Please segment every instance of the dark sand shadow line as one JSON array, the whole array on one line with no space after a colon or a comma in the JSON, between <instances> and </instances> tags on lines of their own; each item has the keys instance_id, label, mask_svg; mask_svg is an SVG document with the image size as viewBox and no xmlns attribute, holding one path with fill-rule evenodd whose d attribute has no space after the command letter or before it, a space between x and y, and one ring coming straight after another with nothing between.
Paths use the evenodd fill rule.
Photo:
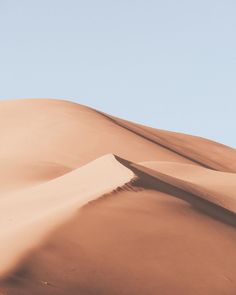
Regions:
<instances>
[{"instance_id":1,"label":"dark sand shadow line","mask_svg":"<svg viewBox=\"0 0 236 295\"><path fill-rule=\"evenodd\" d=\"M196 157L191 157L185 153L183 152L178 151L175 147L171 147L168 145L163 144L165 143L161 143L157 136L151 133L148 137L146 134L147 132L142 129L141 127L135 126L135 128L132 128L132 126L128 126L117 118L117 119L110 116L105 113L99 111L95 111L117 125L141 137L170 151L180 156L197 164L203 167L214 170L218 170L215 166L214 164L207 164L202 160L196 159Z\"/></svg>"},{"instance_id":2,"label":"dark sand shadow line","mask_svg":"<svg viewBox=\"0 0 236 295\"><path fill-rule=\"evenodd\" d=\"M180 199L190 204L196 209L205 214L217 220L228 224L229 225L236 227L236 215L234 212L219 205L203 198L201 196L193 194L189 192L177 187L170 183L161 180L137 168L133 163L123 159L117 156L115 156L118 161L129 169L133 171L133 172L137 177L133 180L131 184L134 188L134 190L148 189L153 190L159 191Z\"/></svg>"}]
</instances>

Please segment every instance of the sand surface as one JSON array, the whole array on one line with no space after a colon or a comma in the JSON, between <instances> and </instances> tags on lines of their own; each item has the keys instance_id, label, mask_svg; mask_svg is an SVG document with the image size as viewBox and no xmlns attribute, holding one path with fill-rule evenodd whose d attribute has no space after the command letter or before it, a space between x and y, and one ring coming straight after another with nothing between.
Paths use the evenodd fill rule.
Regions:
<instances>
[{"instance_id":1,"label":"sand surface","mask_svg":"<svg viewBox=\"0 0 236 295\"><path fill-rule=\"evenodd\" d=\"M0 132L1 136L0 157L0 295L47 295L52 294L69 295L134 295L171 295L175 294L212 295L236 295L236 150L218 143L194 136L156 129L123 120L71 102L45 99L0 101Z\"/></svg>"}]
</instances>

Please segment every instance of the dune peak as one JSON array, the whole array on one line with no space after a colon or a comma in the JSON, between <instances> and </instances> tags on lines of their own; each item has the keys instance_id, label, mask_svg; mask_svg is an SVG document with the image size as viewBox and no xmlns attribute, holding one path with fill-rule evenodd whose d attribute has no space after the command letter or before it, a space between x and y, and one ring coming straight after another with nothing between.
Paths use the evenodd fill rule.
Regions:
<instances>
[{"instance_id":1,"label":"dune peak","mask_svg":"<svg viewBox=\"0 0 236 295\"><path fill-rule=\"evenodd\" d=\"M154 295L158 294L233 295L236 289L236 230L236 149L200 137L152 128L124 120L91 108L64 100L48 99L23 99L0 102L0 132L1 136L0 155L0 294L12 295L121 294L137 294Z\"/></svg>"}]
</instances>

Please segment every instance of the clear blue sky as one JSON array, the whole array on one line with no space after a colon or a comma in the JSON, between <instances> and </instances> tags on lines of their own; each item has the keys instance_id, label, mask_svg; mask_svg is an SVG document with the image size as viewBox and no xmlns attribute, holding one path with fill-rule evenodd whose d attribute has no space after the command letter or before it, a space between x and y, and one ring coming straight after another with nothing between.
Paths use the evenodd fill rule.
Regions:
<instances>
[{"instance_id":1,"label":"clear blue sky","mask_svg":"<svg viewBox=\"0 0 236 295\"><path fill-rule=\"evenodd\" d=\"M65 98L94 107L115 115L159 128L177 131L203 136L236 147L236 0L230 0L177 0L121 0L117 1L113 0L0 0L0 99L31 97Z\"/></svg>"}]
</instances>

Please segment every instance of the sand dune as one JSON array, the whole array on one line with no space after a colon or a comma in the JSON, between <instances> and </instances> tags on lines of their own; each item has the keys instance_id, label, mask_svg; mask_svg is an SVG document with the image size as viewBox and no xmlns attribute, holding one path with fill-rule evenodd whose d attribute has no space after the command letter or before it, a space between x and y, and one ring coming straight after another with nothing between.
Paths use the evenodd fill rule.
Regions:
<instances>
[{"instance_id":1,"label":"sand dune","mask_svg":"<svg viewBox=\"0 0 236 295\"><path fill-rule=\"evenodd\" d=\"M14 193L3 196L0 200L0 215L2 220L0 226L0 237L1 241L0 248L0 275L7 271L16 264L25 253L40 242L42 238L56 226L65 220L75 212L78 208L92 200L112 191L129 182L134 178L134 174L118 162L113 155L107 155L71 172L46 183Z\"/></svg>"},{"instance_id":2,"label":"sand dune","mask_svg":"<svg viewBox=\"0 0 236 295\"><path fill-rule=\"evenodd\" d=\"M236 172L235 154L235 150L227 146L202 138L185 134L167 131L156 129L127 121L116 117L101 113L104 116L120 126L156 144L172 151L176 154L181 156L194 162L206 167L222 171L232 172Z\"/></svg>"},{"instance_id":3,"label":"sand dune","mask_svg":"<svg viewBox=\"0 0 236 295\"><path fill-rule=\"evenodd\" d=\"M18 158L17 159L9 158L4 158L0 160L1 165L0 166L0 192L1 194L20 190L18 189L23 189L26 187L33 186L53 179L71 171L72 169L59 164L47 162L29 161L26 159L22 160Z\"/></svg>"},{"instance_id":4,"label":"sand dune","mask_svg":"<svg viewBox=\"0 0 236 295\"><path fill-rule=\"evenodd\" d=\"M80 105L64 101L38 99L0 102L0 130L2 138L0 149L0 295L87 294L152 295L156 294L231 295L236 294L236 212L236 149L201 138L151 128L117 118Z\"/></svg>"},{"instance_id":5,"label":"sand dune","mask_svg":"<svg viewBox=\"0 0 236 295\"><path fill-rule=\"evenodd\" d=\"M236 174L232 173L228 173L216 171L204 168L191 165L169 162L142 162L141 165L156 171L155 175L161 180L171 183L179 188L194 194L198 195L203 198L224 208L236 213L236 199L235 195L236 189Z\"/></svg>"}]
</instances>

